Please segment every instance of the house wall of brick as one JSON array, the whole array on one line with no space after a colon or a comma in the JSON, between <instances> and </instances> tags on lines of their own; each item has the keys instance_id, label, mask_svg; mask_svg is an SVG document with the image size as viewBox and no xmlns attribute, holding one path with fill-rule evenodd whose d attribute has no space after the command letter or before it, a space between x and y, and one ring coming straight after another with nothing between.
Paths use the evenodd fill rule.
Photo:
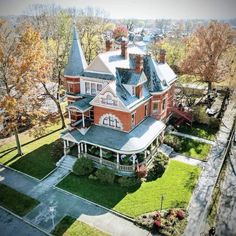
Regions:
<instances>
[{"instance_id":1,"label":"house wall of brick","mask_svg":"<svg viewBox=\"0 0 236 236\"><path fill-rule=\"evenodd\" d=\"M99 123L100 117L106 114L111 114L116 116L121 122L123 126L123 131L129 132L131 129L131 113L120 111L114 110L107 108L99 107L95 106L94 109L94 123L98 125L99 125Z\"/></svg>"},{"instance_id":2,"label":"house wall of brick","mask_svg":"<svg viewBox=\"0 0 236 236\"><path fill-rule=\"evenodd\" d=\"M161 94L155 95L154 94L151 100L152 101L151 110L152 116L156 118L158 120L166 120L169 116L171 114L171 110L170 109L173 105L175 88L175 84L173 84L170 89L169 89L165 92ZM157 102L158 102L158 108L157 112L153 111L154 103ZM163 110L163 101L166 100L165 103L165 107Z\"/></svg>"},{"instance_id":3,"label":"house wall of brick","mask_svg":"<svg viewBox=\"0 0 236 236\"><path fill-rule=\"evenodd\" d=\"M67 91L71 93L80 93L80 78L71 78L65 77L64 80L64 84Z\"/></svg>"}]
</instances>

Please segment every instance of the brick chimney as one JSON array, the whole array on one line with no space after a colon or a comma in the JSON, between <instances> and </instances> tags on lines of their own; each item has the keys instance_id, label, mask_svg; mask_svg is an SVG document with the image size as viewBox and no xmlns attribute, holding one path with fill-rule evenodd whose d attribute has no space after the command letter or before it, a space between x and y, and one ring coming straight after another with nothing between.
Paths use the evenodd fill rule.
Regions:
<instances>
[{"instance_id":1,"label":"brick chimney","mask_svg":"<svg viewBox=\"0 0 236 236\"><path fill-rule=\"evenodd\" d=\"M106 42L106 51L111 51L112 47L112 41L109 39L107 39Z\"/></svg>"},{"instance_id":2,"label":"brick chimney","mask_svg":"<svg viewBox=\"0 0 236 236\"><path fill-rule=\"evenodd\" d=\"M128 56L127 47L127 42L125 41L121 41L121 56L123 56L126 60Z\"/></svg>"},{"instance_id":3,"label":"brick chimney","mask_svg":"<svg viewBox=\"0 0 236 236\"><path fill-rule=\"evenodd\" d=\"M160 49L159 59L159 63L163 63L164 65L165 61L166 51L165 49Z\"/></svg>"},{"instance_id":4,"label":"brick chimney","mask_svg":"<svg viewBox=\"0 0 236 236\"><path fill-rule=\"evenodd\" d=\"M135 66L135 72L137 73L141 73L143 69L143 56L141 55L136 55L135 63L136 61Z\"/></svg>"}]
</instances>

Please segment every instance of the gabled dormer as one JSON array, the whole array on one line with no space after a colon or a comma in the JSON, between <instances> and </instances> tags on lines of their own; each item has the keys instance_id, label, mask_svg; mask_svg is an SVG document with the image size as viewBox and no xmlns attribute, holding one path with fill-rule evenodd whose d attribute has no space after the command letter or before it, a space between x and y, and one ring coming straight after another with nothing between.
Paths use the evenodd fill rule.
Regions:
<instances>
[{"instance_id":1,"label":"gabled dormer","mask_svg":"<svg viewBox=\"0 0 236 236\"><path fill-rule=\"evenodd\" d=\"M119 110L127 111L127 109L117 94L117 90L116 86L115 81L110 83L90 102L91 105L96 106L104 107L112 109Z\"/></svg>"},{"instance_id":2,"label":"gabled dormer","mask_svg":"<svg viewBox=\"0 0 236 236\"><path fill-rule=\"evenodd\" d=\"M147 82L147 79L145 73L142 71L138 71L133 69L129 69L117 68L117 81L124 86L131 96L135 96L138 98L142 98L143 96L143 84Z\"/></svg>"}]
</instances>

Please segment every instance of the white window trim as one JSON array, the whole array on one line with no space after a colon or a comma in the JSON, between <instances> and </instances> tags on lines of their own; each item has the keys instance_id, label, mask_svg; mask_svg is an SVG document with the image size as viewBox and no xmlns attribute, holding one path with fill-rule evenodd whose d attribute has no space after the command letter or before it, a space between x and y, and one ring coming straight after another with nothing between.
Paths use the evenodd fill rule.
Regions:
<instances>
[{"instance_id":1,"label":"white window trim","mask_svg":"<svg viewBox=\"0 0 236 236\"><path fill-rule=\"evenodd\" d=\"M119 118L116 116L110 113L106 113L102 115L99 119L99 124L103 126L119 130L123 130L123 125ZM105 121L103 120L110 117L114 119L114 120L116 119L118 123L120 128L113 126L109 126L109 124L107 124L107 125L103 123Z\"/></svg>"}]
</instances>

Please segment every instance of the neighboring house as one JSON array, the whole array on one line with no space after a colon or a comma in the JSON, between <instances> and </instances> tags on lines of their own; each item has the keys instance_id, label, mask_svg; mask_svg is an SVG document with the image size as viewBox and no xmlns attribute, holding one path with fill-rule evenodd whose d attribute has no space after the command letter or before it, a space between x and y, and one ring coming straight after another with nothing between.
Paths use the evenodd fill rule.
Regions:
<instances>
[{"instance_id":1,"label":"neighboring house","mask_svg":"<svg viewBox=\"0 0 236 236\"><path fill-rule=\"evenodd\" d=\"M162 141L165 127L165 123L170 117L173 104L173 98L175 87L176 75L165 61L165 52L161 50L159 62L156 62L150 55L146 55L140 48L133 46L128 47L127 42L121 42L120 50L112 50L113 45L111 41L106 41L106 52L100 54L88 65L87 65L76 30L74 28L72 45L68 63L64 71L65 84L67 89L68 107L69 118L71 122L68 129L60 135L64 142L65 155L70 152L79 157L83 154L93 161L98 167L105 166L114 170L121 175L132 175L138 165L150 163L153 156L157 151L157 148Z\"/></svg>"}]
</instances>

